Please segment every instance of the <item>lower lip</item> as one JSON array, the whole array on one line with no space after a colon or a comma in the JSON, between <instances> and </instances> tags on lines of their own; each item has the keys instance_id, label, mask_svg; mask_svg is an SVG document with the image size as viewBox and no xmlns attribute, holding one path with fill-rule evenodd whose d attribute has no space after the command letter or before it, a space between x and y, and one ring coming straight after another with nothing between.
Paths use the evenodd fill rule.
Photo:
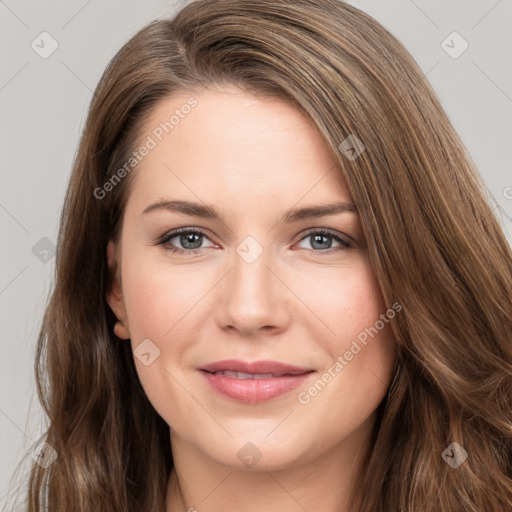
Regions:
<instances>
[{"instance_id":1,"label":"lower lip","mask_svg":"<svg viewBox=\"0 0 512 512\"><path fill-rule=\"evenodd\" d=\"M248 403L259 403L271 400L288 392L298 387L314 373L314 371L298 375L292 375L262 379L241 379L218 375L201 370L201 374L206 378L212 388L216 391L224 395L236 400Z\"/></svg>"}]
</instances>

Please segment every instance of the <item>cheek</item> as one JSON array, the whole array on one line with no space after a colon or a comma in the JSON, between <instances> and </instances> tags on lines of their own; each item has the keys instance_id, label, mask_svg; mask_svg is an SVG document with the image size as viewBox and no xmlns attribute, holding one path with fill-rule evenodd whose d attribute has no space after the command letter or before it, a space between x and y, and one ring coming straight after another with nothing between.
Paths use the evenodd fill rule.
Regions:
<instances>
[{"instance_id":1,"label":"cheek","mask_svg":"<svg viewBox=\"0 0 512 512\"><path fill-rule=\"evenodd\" d=\"M392 307L386 308L377 282L367 259L362 259L350 267L329 275L330 279L315 280L315 290L309 296L313 302L308 303L323 321L322 327L318 328L315 339L329 357L319 379L309 388L303 389L299 401L304 407L304 413L312 422L316 422L316 415L310 412L322 410L330 411L326 417L322 416L322 425L317 425L334 435L341 430L349 432L368 418L382 400L389 385L396 355L396 347L389 321L398 314Z\"/></svg>"},{"instance_id":2,"label":"cheek","mask_svg":"<svg viewBox=\"0 0 512 512\"><path fill-rule=\"evenodd\" d=\"M334 322L336 334L328 350L332 357L341 361L344 367L342 371L345 390L355 397L371 397L374 393L381 394L387 386L395 356L395 344L389 320L396 314L392 307L387 308L368 260L362 259L361 264L346 276L346 281L338 298L337 315Z\"/></svg>"},{"instance_id":3,"label":"cheek","mask_svg":"<svg viewBox=\"0 0 512 512\"><path fill-rule=\"evenodd\" d=\"M144 264L132 254L132 258L124 260L123 288L136 370L141 384L149 401L169 425L174 424L187 414L186 409L183 405L183 390L178 383L182 381L181 369L188 342L194 333L185 332L190 318L187 314L201 297L200 293L202 284L198 281L195 287L190 285L190 276L179 267L173 269L169 264L153 263L146 260ZM149 352L151 359L147 365L138 357L138 353ZM147 347L144 351L138 349L139 345Z\"/></svg>"},{"instance_id":4,"label":"cheek","mask_svg":"<svg viewBox=\"0 0 512 512\"><path fill-rule=\"evenodd\" d=\"M200 271L193 272L181 266L173 266L167 262L154 262L148 261L145 265L139 264L137 258L126 262L123 272L123 289L132 341L137 342L145 338L152 338L163 341L173 335L173 328L179 323L181 330L186 327L187 321L186 316L208 291L211 285L207 280L196 278Z\"/></svg>"},{"instance_id":5,"label":"cheek","mask_svg":"<svg viewBox=\"0 0 512 512\"><path fill-rule=\"evenodd\" d=\"M348 259L344 266L317 268L315 272L304 272L300 279L296 279L294 283L294 292L303 302L297 302L298 308L304 303L307 307L301 315L303 321L307 321L308 329L314 325L317 332L316 341L324 346L330 354L339 354L345 352L347 344L360 333L374 324L381 314L385 313L386 309L380 290L367 257L360 253Z\"/></svg>"},{"instance_id":6,"label":"cheek","mask_svg":"<svg viewBox=\"0 0 512 512\"><path fill-rule=\"evenodd\" d=\"M333 360L310 386L302 390L297 398L299 403L296 419L301 418L306 426L303 431L323 433L313 440L314 451L321 452L330 448L333 443L354 434L356 438L364 425L371 426L375 420L375 413L383 399L390 385L396 353L395 344L390 332L385 327L365 345L359 343L359 348L350 349L350 340L346 340L341 350L334 349L331 353Z\"/></svg>"}]
</instances>

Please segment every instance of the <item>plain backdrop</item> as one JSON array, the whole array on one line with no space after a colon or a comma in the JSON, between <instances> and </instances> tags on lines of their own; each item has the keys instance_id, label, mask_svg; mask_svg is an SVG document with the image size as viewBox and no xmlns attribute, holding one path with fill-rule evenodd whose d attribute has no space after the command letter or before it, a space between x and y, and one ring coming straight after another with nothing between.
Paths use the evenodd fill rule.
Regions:
<instances>
[{"instance_id":1,"label":"plain backdrop","mask_svg":"<svg viewBox=\"0 0 512 512\"><path fill-rule=\"evenodd\" d=\"M119 0L78 0L58 1L0 0L0 40L2 49L0 71L1 152L0 227L2 235L0 277L1 350L0 357L0 510L12 510L11 502L18 485L25 485L30 458L13 474L23 456L32 452L47 424L36 396L33 367L37 333L54 272L53 251L64 193L92 92L109 60L130 37L152 19L172 15L179 6L178 2ZM469 151L494 198L493 207L508 237L512 242L512 175L510 162L512 135L512 70L510 64L512 51L512 0L355 0L349 2L373 16L401 41L411 53L435 89L448 115Z\"/></svg>"}]
</instances>

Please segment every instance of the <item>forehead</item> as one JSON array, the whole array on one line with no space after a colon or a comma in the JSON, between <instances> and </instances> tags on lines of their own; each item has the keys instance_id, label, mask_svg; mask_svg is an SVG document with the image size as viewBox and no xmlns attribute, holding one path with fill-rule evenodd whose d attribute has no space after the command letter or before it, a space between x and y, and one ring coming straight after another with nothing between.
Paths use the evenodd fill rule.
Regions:
<instances>
[{"instance_id":1,"label":"forehead","mask_svg":"<svg viewBox=\"0 0 512 512\"><path fill-rule=\"evenodd\" d=\"M158 103L142 127L139 140L142 145L146 141L151 148L141 160L134 182L133 195L154 196L179 191L194 199L203 198L208 202L217 196L247 204L258 204L257 199L279 199L290 205L296 203L306 194L310 200L350 199L345 183L338 169L339 165L314 125L289 103L277 98L261 98L235 88L190 93L181 92Z\"/></svg>"}]
</instances>

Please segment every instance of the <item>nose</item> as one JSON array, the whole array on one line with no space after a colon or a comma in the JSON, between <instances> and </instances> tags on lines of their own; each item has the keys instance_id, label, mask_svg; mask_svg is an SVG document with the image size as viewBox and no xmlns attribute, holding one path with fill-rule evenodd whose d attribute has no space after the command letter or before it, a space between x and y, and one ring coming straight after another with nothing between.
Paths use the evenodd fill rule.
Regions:
<instances>
[{"instance_id":1,"label":"nose","mask_svg":"<svg viewBox=\"0 0 512 512\"><path fill-rule=\"evenodd\" d=\"M245 335L255 334L261 331L279 331L286 330L290 321L290 309L289 300L292 294L286 285L286 278L274 270L276 266L272 264L270 254L264 251L254 261L246 260L238 254L234 255L231 269L221 282L216 291L217 295L215 303L215 315L218 325L223 329L234 329Z\"/></svg>"}]
</instances>

